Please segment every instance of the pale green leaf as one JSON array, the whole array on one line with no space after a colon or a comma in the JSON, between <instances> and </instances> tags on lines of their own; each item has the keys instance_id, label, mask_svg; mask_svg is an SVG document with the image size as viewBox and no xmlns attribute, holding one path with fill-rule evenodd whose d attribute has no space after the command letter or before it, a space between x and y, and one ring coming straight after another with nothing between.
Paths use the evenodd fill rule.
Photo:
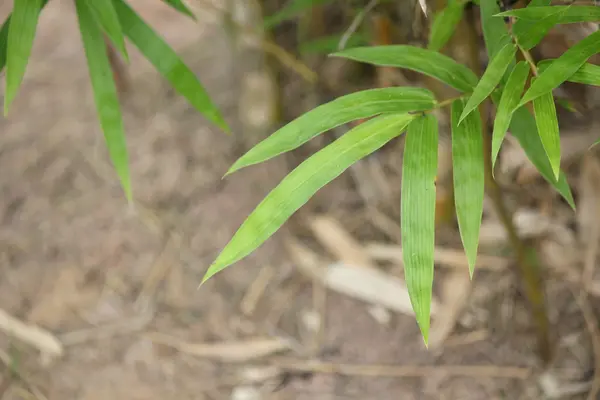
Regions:
<instances>
[{"instance_id":1,"label":"pale green leaf","mask_svg":"<svg viewBox=\"0 0 600 400\"><path fill-rule=\"evenodd\" d=\"M584 65L588 58L600 51L600 31L596 31L571 47L560 57L553 62L545 71L540 74L527 91L520 103L521 106L546 93L550 92L568 79Z\"/></svg>"},{"instance_id":2,"label":"pale green leaf","mask_svg":"<svg viewBox=\"0 0 600 400\"><path fill-rule=\"evenodd\" d=\"M285 152L295 149L323 132L349 122L383 113L402 113L432 109L436 104L433 95L427 89L403 87L390 87L392 88L371 89L346 95L315 108L286 125L255 146L233 164L228 174L245 167L265 161Z\"/></svg>"},{"instance_id":3,"label":"pale green leaf","mask_svg":"<svg viewBox=\"0 0 600 400\"><path fill-rule=\"evenodd\" d=\"M17 94L25 74L35 36L38 20L42 5L42 0L20 0L15 1L8 30L7 51L7 64L4 107L4 113L7 114L10 106Z\"/></svg>"},{"instance_id":4,"label":"pale green leaf","mask_svg":"<svg viewBox=\"0 0 600 400\"><path fill-rule=\"evenodd\" d=\"M482 121L478 111L470 113L459 125L459 120L465 104L463 100L455 100L452 105L451 113L453 178L456 212L461 238L468 261L470 276L473 277L474 267L476 262L483 208L484 190L484 169Z\"/></svg>"},{"instance_id":5,"label":"pale green leaf","mask_svg":"<svg viewBox=\"0 0 600 400\"><path fill-rule=\"evenodd\" d=\"M560 172L560 139L558 122L554 100L551 91L540 96L533 100L534 112L539 135L542 143L551 165L554 175L557 180Z\"/></svg>"},{"instance_id":6,"label":"pale green leaf","mask_svg":"<svg viewBox=\"0 0 600 400\"><path fill-rule=\"evenodd\" d=\"M504 46L490 62L481 79L475 88L464 109L459 122L463 120L488 97L500 82L505 72L510 64L514 59L516 52L516 46L512 43Z\"/></svg>"},{"instance_id":7,"label":"pale green leaf","mask_svg":"<svg viewBox=\"0 0 600 400\"><path fill-rule=\"evenodd\" d=\"M600 7L592 6L569 5L567 6L557 6L535 7L530 7L510 10L498 14L499 17L511 16L519 19L520 20L532 22L539 21L557 12L564 12L560 19L557 22L557 24L568 24L584 22L600 22Z\"/></svg>"},{"instance_id":8,"label":"pale green leaf","mask_svg":"<svg viewBox=\"0 0 600 400\"><path fill-rule=\"evenodd\" d=\"M566 80L570 82L578 83L595 86L600 86L600 66L588 63L585 63L572 75ZM537 66L540 73L544 72L555 60L550 59L539 61Z\"/></svg>"},{"instance_id":9,"label":"pale green leaf","mask_svg":"<svg viewBox=\"0 0 600 400\"><path fill-rule=\"evenodd\" d=\"M88 0L88 5L98 23L124 58L126 60L128 60L128 55L122 30L118 17L113 4L111 0Z\"/></svg>"},{"instance_id":10,"label":"pale green leaf","mask_svg":"<svg viewBox=\"0 0 600 400\"><path fill-rule=\"evenodd\" d=\"M503 48L508 44L512 42L508 29L502 18L494 17L501 11L497 0L481 0L480 5L480 16L487 53L490 60L497 54L499 50Z\"/></svg>"},{"instance_id":11,"label":"pale green leaf","mask_svg":"<svg viewBox=\"0 0 600 400\"><path fill-rule=\"evenodd\" d=\"M280 228L292 214L302 206L322 187L337 177L354 163L380 148L392 139L400 135L407 125L416 116L407 114L393 114L380 116L359 125L335 141L306 160L283 179L281 183L266 196L241 226L205 274L203 282L230 265L244 258L260 246Z\"/></svg>"},{"instance_id":12,"label":"pale green leaf","mask_svg":"<svg viewBox=\"0 0 600 400\"><path fill-rule=\"evenodd\" d=\"M132 202L132 193L125 136L121 111L119 106L118 95L106 49L102 31L93 16L87 0L75 0L81 35L86 57L98 115L105 138L109 154L128 200Z\"/></svg>"},{"instance_id":13,"label":"pale green leaf","mask_svg":"<svg viewBox=\"0 0 600 400\"><path fill-rule=\"evenodd\" d=\"M453 34L456 29L456 27L462 18L464 9L466 2L462 0L457 0L449 3L447 7L446 7L436 15L432 25L429 40L428 48L434 51L438 51L444 47Z\"/></svg>"},{"instance_id":14,"label":"pale green leaf","mask_svg":"<svg viewBox=\"0 0 600 400\"><path fill-rule=\"evenodd\" d=\"M477 77L469 68L438 52L407 45L390 45L384 46L357 47L333 54L333 55L380 66L386 66L403 68L419 72L437 79L458 90L464 92L469 92L474 88L478 81Z\"/></svg>"},{"instance_id":15,"label":"pale green leaf","mask_svg":"<svg viewBox=\"0 0 600 400\"><path fill-rule=\"evenodd\" d=\"M401 221L403 256L405 279L416 318L426 345L428 341L434 267L436 181L438 148L438 130L437 121L433 115L427 114L410 123L406 137L403 162L401 192Z\"/></svg>"},{"instance_id":16,"label":"pale green leaf","mask_svg":"<svg viewBox=\"0 0 600 400\"><path fill-rule=\"evenodd\" d=\"M185 3L181 0L163 0L166 4L170 6L174 9L183 14L195 20L196 20L196 18L194 14Z\"/></svg>"},{"instance_id":17,"label":"pale green leaf","mask_svg":"<svg viewBox=\"0 0 600 400\"><path fill-rule=\"evenodd\" d=\"M535 21L518 20L521 24L516 23L512 33L516 39L519 46L525 50L529 50L536 46L558 22L568 8L562 9L555 9L555 12L548 14L545 18Z\"/></svg>"},{"instance_id":18,"label":"pale green leaf","mask_svg":"<svg viewBox=\"0 0 600 400\"><path fill-rule=\"evenodd\" d=\"M228 127L216 105L212 101L207 92L193 72L186 66L180 58L171 48L151 27L147 25L135 11L124 0L112 0L120 20L124 32L129 39L140 51L170 83L177 92L183 96L201 113L209 120L222 129L229 131Z\"/></svg>"},{"instance_id":19,"label":"pale green leaf","mask_svg":"<svg viewBox=\"0 0 600 400\"><path fill-rule=\"evenodd\" d=\"M525 62L521 60L514 68L511 73L503 90L494 121L492 140L492 164L494 167L504 138L510 124L514 110L518 103L523 91L530 69L529 65Z\"/></svg>"}]
</instances>

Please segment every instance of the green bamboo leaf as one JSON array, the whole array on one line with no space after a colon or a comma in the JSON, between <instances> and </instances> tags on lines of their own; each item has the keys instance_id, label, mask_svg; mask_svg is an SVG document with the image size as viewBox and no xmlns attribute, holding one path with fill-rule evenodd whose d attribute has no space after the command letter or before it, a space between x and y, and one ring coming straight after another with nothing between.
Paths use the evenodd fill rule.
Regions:
<instances>
[{"instance_id":1,"label":"green bamboo leaf","mask_svg":"<svg viewBox=\"0 0 600 400\"><path fill-rule=\"evenodd\" d=\"M185 3L181 0L163 0L165 3L174 9L183 14L186 15L194 20L196 20L196 16L194 14Z\"/></svg>"},{"instance_id":2,"label":"green bamboo leaf","mask_svg":"<svg viewBox=\"0 0 600 400\"><path fill-rule=\"evenodd\" d=\"M488 57L490 60L494 58L498 51L508 44L512 42L512 40L507 27L502 18L494 17L501 11L497 0L481 0L480 5L480 15L482 26Z\"/></svg>"},{"instance_id":3,"label":"green bamboo leaf","mask_svg":"<svg viewBox=\"0 0 600 400\"><path fill-rule=\"evenodd\" d=\"M42 4L42 0L19 0L14 3L13 11L8 29L7 54L7 64L4 107L4 114L7 115L9 110L10 105L15 98L22 82L31 52Z\"/></svg>"},{"instance_id":4,"label":"green bamboo leaf","mask_svg":"<svg viewBox=\"0 0 600 400\"><path fill-rule=\"evenodd\" d=\"M271 29L283 22L289 19L293 18L315 6L321 5L334 1L332 0L293 0L286 6L276 13L268 17L264 17L263 24L264 29Z\"/></svg>"},{"instance_id":5,"label":"green bamboo leaf","mask_svg":"<svg viewBox=\"0 0 600 400\"><path fill-rule=\"evenodd\" d=\"M466 2L462 0L457 0L449 3L448 6L436 15L433 23L431 29L428 48L433 51L438 51L444 47L453 34L458 24L462 18L464 9Z\"/></svg>"},{"instance_id":6,"label":"green bamboo leaf","mask_svg":"<svg viewBox=\"0 0 600 400\"><path fill-rule=\"evenodd\" d=\"M557 22L557 24L568 24L586 22L600 22L600 8L596 6L589 6L569 5L567 6L525 7L527 8L514 9L497 14L498 17L507 17L509 16L518 18L520 20L532 22L540 21L557 12L565 12Z\"/></svg>"},{"instance_id":7,"label":"green bamboo leaf","mask_svg":"<svg viewBox=\"0 0 600 400\"><path fill-rule=\"evenodd\" d=\"M520 61L512 71L505 86L499 103L494 122L492 140L492 164L494 168L499 153L502 142L509 127L515 107L516 107L522 94L530 69L529 65L524 61Z\"/></svg>"},{"instance_id":8,"label":"green bamboo leaf","mask_svg":"<svg viewBox=\"0 0 600 400\"><path fill-rule=\"evenodd\" d=\"M338 34L324 37L302 43L299 46L299 52L304 55L313 54L328 54L337 51L339 44L343 37L343 35ZM366 36L358 32L351 35L346 42L345 48L350 48L367 45L369 43Z\"/></svg>"},{"instance_id":9,"label":"green bamboo leaf","mask_svg":"<svg viewBox=\"0 0 600 400\"><path fill-rule=\"evenodd\" d=\"M596 31L569 48L562 56L557 59L542 73L538 77L531 85L521 100L520 105L521 106L546 93L550 92L568 79L584 65L588 58L600 51L600 31Z\"/></svg>"},{"instance_id":10,"label":"green bamboo leaf","mask_svg":"<svg viewBox=\"0 0 600 400\"><path fill-rule=\"evenodd\" d=\"M568 8L556 9L553 7L548 7L556 10L554 13L550 13L546 17L536 21L518 20L521 24L516 23L513 29L513 34L516 39L519 46L526 50L529 50L536 46L560 20Z\"/></svg>"},{"instance_id":11,"label":"green bamboo leaf","mask_svg":"<svg viewBox=\"0 0 600 400\"><path fill-rule=\"evenodd\" d=\"M298 147L320 134L326 131L351 121L370 117L383 113L402 113L432 109L435 105L434 96L427 89L402 87L392 87L390 88L372 89L349 94L315 108L280 129L255 146L233 164L227 173L227 175L242 168L262 162Z\"/></svg>"},{"instance_id":12,"label":"green bamboo leaf","mask_svg":"<svg viewBox=\"0 0 600 400\"><path fill-rule=\"evenodd\" d=\"M477 256L480 229L483 211L484 185L483 135L481 118L478 111L472 113L459 125L459 120L465 104L463 100L455 100L452 105L451 113L452 133L452 152L454 193L456 212L462 242L468 261L470 275L472 279Z\"/></svg>"},{"instance_id":13,"label":"green bamboo leaf","mask_svg":"<svg viewBox=\"0 0 600 400\"><path fill-rule=\"evenodd\" d=\"M540 96L533 100L534 112L539 135L542 143L551 165L554 176L558 179L560 171L560 141L558 121L556 111L554 100L551 91Z\"/></svg>"},{"instance_id":14,"label":"green bamboo leaf","mask_svg":"<svg viewBox=\"0 0 600 400\"><path fill-rule=\"evenodd\" d=\"M210 98L205 89L194 74L164 40L152 30L130 6L124 0L113 0L123 31L129 39L140 51L171 84L176 91L187 99L199 112L216 125L226 131L229 129L219 110Z\"/></svg>"},{"instance_id":15,"label":"green bamboo leaf","mask_svg":"<svg viewBox=\"0 0 600 400\"><path fill-rule=\"evenodd\" d=\"M342 57L358 61L376 65L403 68L419 72L437 79L458 90L464 92L471 92L476 85L478 80L476 75L468 68L449 57L437 52L412 46L402 45L388 45L384 46L356 47L332 54L332 56Z\"/></svg>"},{"instance_id":16,"label":"green bamboo leaf","mask_svg":"<svg viewBox=\"0 0 600 400\"><path fill-rule=\"evenodd\" d=\"M95 20L87 0L75 0L81 35L88 64L89 73L94 94L94 98L100 122L104 135L110 157L115 168L128 201L132 202L132 193L128 162L128 156L122 117L119 105L117 90L115 84L112 71L106 50L102 30Z\"/></svg>"},{"instance_id":17,"label":"green bamboo leaf","mask_svg":"<svg viewBox=\"0 0 600 400\"><path fill-rule=\"evenodd\" d=\"M359 125L335 141L306 160L295 169L273 190L267 196L256 208L241 226L205 274L203 282L237 261L241 260L261 245L280 228L287 219L311 198L318 190L338 176L354 163L378 149L395 137L399 136L408 124L416 116L407 114L383 115Z\"/></svg>"},{"instance_id":18,"label":"green bamboo leaf","mask_svg":"<svg viewBox=\"0 0 600 400\"><path fill-rule=\"evenodd\" d=\"M121 26L118 16L113 5L112 0L88 0L88 5L98 24L99 24L126 61L130 60L129 59Z\"/></svg>"},{"instance_id":19,"label":"green bamboo leaf","mask_svg":"<svg viewBox=\"0 0 600 400\"><path fill-rule=\"evenodd\" d=\"M463 120L489 96L502 79L503 76L509 65L514 59L516 52L516 46L512 43L504 46L490 62L480 81L475 88L464 109L460 119L459 123Z\"/></svg>"},{"instance_id":20,"label":"green bamboo leaf","mask_svg":"<svg viewBox=\"0 0 600 400\"><path fill-rule=\"evenodd\" d=\"M588 63L585 63L572 75L566 80L570 82L578 83L595 86L600 86L600 66ZM540 73L544 72L555 60L550 59L539 61L537 66Z\"/></svg>"},{"instance_id":21,"label":"green bamboo leaf","mask_svg":"<svg viewBox=\"0 0 600 400\"><path fill-rule=\"evenodd\" d=\"M438 128L436 118L430 114L426 114L410 123L406 137L402 172L401 203L401 222L403 255L405 278L415 315L426 345L428 341L433 278L434 271L435 225L435 209L436 189L435 182L437 171L438 141Z\"/></svg>"}]
</instances>

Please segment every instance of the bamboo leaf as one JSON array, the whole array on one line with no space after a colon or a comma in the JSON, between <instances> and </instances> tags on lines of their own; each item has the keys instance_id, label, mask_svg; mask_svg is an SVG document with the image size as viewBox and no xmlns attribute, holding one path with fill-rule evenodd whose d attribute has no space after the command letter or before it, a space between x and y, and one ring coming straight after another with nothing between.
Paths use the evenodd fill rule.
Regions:
<instances>
[{"instance_id":1,"label":"bamboo leaf","mask_svg":"<svg viewBox=\"0 0 600 400\"><path fill-rule=\"evenodd\" d=\"M454 192L456 211L461 238L469 265L469 271L472 279L477 256L479 234L483 211L484 185L483 135L481 118L479 112L470 113L459 125L459 120L465 104L463 100L456 100L452 105L451 113L452 133L452 151Z\"/></svg>"},{"instance_id":2,"label":"bamboo leaf","mask_svg":"<svg viewBox=\"0 0 600 400\"><path fill-rule=\"evenodd\" d=\"M11 104L15 98L24 77L31 52L42 4L42 0L19 0L14 3L13 11L8 29L7 52L7 64L4 107L4 114L7 115Z\"/></svg>"},{"instance_id":3,"label":"bamboo leaf","mask_svg":"<svg viewBox=\"0 0 600 400\"><path fill-rule=\"evenodd\" d=\"M550 12L546 17L536 21L518 20L521 24L516 23L513 32L518 44L525 50L529 50L536 46L559 21L567 9L556 9L553 7L549 7L555 9L554 14Z\"/></svg>"},{"instance_id":4,"label":"bamboo leaf","mask_svg":"<svg viewBox=\"0 0 600 400\"><path fill-rule=\"evenodd\" d=\"M278 230L287 219L311 198L318 190L338 176L355 162L377 150L393 138L400 135L407 125L415 116L408 114L383 115L359 125L302 163L281 181L255 209L241 226L207 271L202 282L207 280L230 265L242 259L256 249Z\"/></svg>"},{"instance_id":5,"label":"bamboo leaf","mask_svg":"<svg viewBox=\"0 0 600 400\"><path fill-rule=\"evenodd\" d=\"M263 25L264 29L271 29L283 22L289 19L293 18L315 6L321 5L334 1L332 0L293 0L286 6L276 13L264 19Z\"/></svg>"},{"instance_id":6,"label":"bamboo leaf","mask_svg":"<svg viewBox=\"0 0 600 400\"><path fill-rule=\"evenodd\" d=\"M566 80L570 82L578 83L595 86L600 86L600 66L588 63L585 63L572 75ZM544 72L555 60L550 59L546 59L539 62L537 66L540 73Z\"/></svg>"},{"instance_id":7,"label":"bamboo leaf","mask_svg":"<svg viewBox=\"0 0 600 400\"><path fill-rule=\"evenodd\" d=\"M328 54L337 51L340 42L343 36L339 34L319 38L299 44L299 52L306 55L311 54ZM360 33L353 33L346 42L345 48L350 48L360 46L368 45L368 38Z\"/></svg>"},{"instance_id":8,"label":"bamboo leaf","mask_svg":"<svg viewBox=\"0 0 600 400\"><path fill-rule=\"evenodd\" d=\"M514 59L516 52L516 46L512 43L504 46L491 61L488 66L481 79L475 88L466 105L460 118L459 123L463 120L489 96L502 79L505 72L509 65Z\"/></svg>"},{"instance_id":9,"label":"bamboo leaf","mask_svg":"<svg viewBox=\"0 0 600 400\"><path fill-rule=\"evenodd\" d=\"M196 16L194 14L185 3L181 0L163 0L165 3L174 9L183 14L186 15L194 20L196 20Z\"/></svg>"},{"instance_id":10,"label":"bamboo leaf","mask_svg":"<svg viewBox=\"0 0 600 400\"><path fill-rule=\"evenodd\" d=\"M493 59L500 49L512 42L508 29L502 18L500 18L494 16L500 12L500 9L497 0L481 0L480 5L480 15L484 37L489 60Z\"/></svg>"},{"instance_id":11,"label":"bamboo leaf","mask_svg":"<svg viewBox=\"0 0 600 400\"><path fill-rule=\"evenodd\" d=\"M510 10L497 14L498 17L515 17L520 20L532 22L540 21L557 12L563 12L563 14L556 24L569 24L585 22L600 22L600 8L596 6L567 5L569 6L557 6L529 7Z\"/></svg>"},{"instance_id":12,"label":"bamboo leaf","mask_svg":"<svg viewBox=\"0 0 600 400\"><path fill-rule=\"evenodd\" d=\"M469 68L438 52L407 45L389 45L383 46L357 47L333 54L333 56L348 58L356 61L368 63L380 66L386 66L403 68L419 72L437 79L458 90L464 92L470 92L476 85L478 80L477 77Z\"/></svg>"},{"instance_id":13,"label":"bamboo leaf","mask_svg":"<svg viewBox=\"0 0 600 400\"><path fill-rule=\"evenodd\" d=\"M189 103L193 106L209 120L224 130L230 131L219 110L210 98L208 94L193 72L184 64L180 58L162 38L154 32L124 0L112 0L124 32L129 39L140 51L170 83L176 91L187 99Z\"/></svg>"},{"instance_id":14,"label":"bamboo leaf","mask_svg":"<svg viewBox=\"0 0 600 400\"><path fill-rule=\"evenodd\" d=\"M402 113L432 109L435 105L434 96L427 89L400 87L392 87L390 88L372 89L349 94L315 108L280 129L255 146L239 159L234 164L227 173L228 174L245 167L265 161L285 152L295 149L323 132L349 122L383 113Z\"/></svg>"},{"instance_id":15,"label":"bamboo leaf","mask_svg":"<svg viewBox=\"0 0 600 400\"><path fill-rule=\"evenodd\" d=\"M435 225L435 209L436 189L435 182L437 170L438 142L438 128L436 119L430 113L411 122L408 128L405 144L402 174L401 203L401 220L403 255L405 278L415 315L426 345L428 341L433 278L434 271Z\"/></svg>"},{"instance_id":16,"label":"bamboo leaf","mask_svg":"<svg viewBox=\"0 0 600 400\"><path fill-rule=\"evenodd\" d=\"M525 104L546 93L550 92L568 79L584 65L588 58L600 51L600 31L596 31L580 41L566 51L562 56L557 59L542 73L538 77L531 85L520 102L520 106Z\"/></svg>"},{"instance_id":17,"label":"bamboo leaf","mask_svg":"<svg viewBox=\"0 0 600 400\"><path fill-rule=\"evenodd\" d=\"M518 103L523 91L530 70L529 65L525 62L521 60L512 71L505 86L499 103L494 122L492 140L492 170L495 165L500 148L511 121L514 110Z\"/></svg>"},{"instance_id":18,"label":"bamboo leaf","mask_svg":"<svg viewBox=\"0 0 600 400\"><path fill-rule=\"evenodd\" d=\"M540 96L533 100L534 112L539 135L542 143L551 165L554 176L558 179L560 171L560 142L559 129L554 100L551 91Z\"/></svg>"},{"instance_id":19,"label":"bamboo leaf","mask_svg":"<svg viewBox=\"0 0 600 400\"><path fill-rule=\"evenodd\" d=\"M122 30L117 14L113 5L112 0L88 0L88 5L93 15L98 23L124 58L124 59L128 61L128 55Z\"/></svg>"},{"instance_id":20,"label":"bamboo leaf","mask_svg":"<svg viewBox=\"0 0 600 400\"><path fill-rule=\"evenodd\" d=\"M132 193L128 162L128 156L122 117L119 105L117 90L114 81L112 71L106 50L102 31L94 18L87 0L75 0L81 35L88 64L89 73L94 94L94 98L100 122L104 135L110 157L115 168L128 201L132 202Z\"/></svg>"},{"instance_id":21,"label":"bamboo leaf","mask_svg":"<svg viewBox=\"0 0 600 400\"><path fill-rule=\"evenodd\" d=\"M438 51L444 47L453 34L458 24L462 18L464 9L466 2L462 0L457 0L449 3L448 6L436 15L433 23L431 29L428 48L433 51Z\"/></svg>"}]
</instances>

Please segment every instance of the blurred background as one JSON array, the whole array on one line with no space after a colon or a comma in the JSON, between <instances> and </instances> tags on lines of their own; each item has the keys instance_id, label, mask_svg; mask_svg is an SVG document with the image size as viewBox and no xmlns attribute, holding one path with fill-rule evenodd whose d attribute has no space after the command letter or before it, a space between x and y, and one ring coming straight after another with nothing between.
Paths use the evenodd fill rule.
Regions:
<instances>
[{"instance_id":1,"label":"blurred background","mask_svg":"<svg viewBox=\"0 0 600 400\"><path fill-rule=\"evenodd\" d=\"M129 0L133 7L167 40L205 85L235 133L229 136L217 130L172 89L133 47L129 66L114 57L114 67L126 125L136 209L129 209L109 160L97 119L72 0L52 0L43 11L25 81L8 118L0 117L0 399L162 400L373 399L596 399L599 384L600 342L597 320L600 281L596 269L600 230L600 162L596 149L588 148L600 136L596 116L597 90L573 84L561 87L559 108L564 166L578 206L575 213L541 177L509 134L504 144L496 176L523 240L537 253L536 261L545 278L549 314L556 351L551 368L542 372L536 346L534 329L502 224L486 198L478 267L471 282L453 215L448 140L440 140L435 291L429 349L425 348L411 310L403 278L399 223L402 137L360 162L322 190L258 251L197 289L204 272L252 209L297 164L350 128L339 128L286 155L221 179L235 159L282 124L337 96L372 87L432 84L416 74L325 57L336 49L369 44L425 44L431 15L444 2L430 2L428 18L416 1L313 1L295 10L284 0L187 0L198 21L180 15L158 0ZM557 27L538 48L535 58L554 58L598 27L588 24ZM483 41L479 34L470 37L462 23L445 51L460 60L467 40ZM4 20L13 6L11 1L0 4L0 19ZM440 112L442 137L447 137L447 118ZM481 68L485 68L485 51L481 43Z\"/></svg>"}]
</instances>

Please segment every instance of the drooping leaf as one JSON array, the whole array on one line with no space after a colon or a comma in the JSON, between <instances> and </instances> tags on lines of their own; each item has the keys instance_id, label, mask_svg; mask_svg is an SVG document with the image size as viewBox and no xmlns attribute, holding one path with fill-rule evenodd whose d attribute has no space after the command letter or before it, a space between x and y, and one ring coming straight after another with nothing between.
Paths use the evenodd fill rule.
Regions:
<instances>
[{"instance_id":1,"label":"drooping leaf","mask_svg":"<svg viewBox=\"0 0 600 400\"><path fill-rule=\"evenodd\" d=\"M379 66L386 66L403 68L419 72L437 79L458 90L464 92L469 92L474 88L478 81L477 77L469 68L438 52L407 45L388 45L383 46L357 47L333 54L333 56L342 57Z\"/></svg>"},{"instance_id":2,"label":"drooping leaf","mask_svg":"<svg viewBox=\"0 0 600 400\"><path fill-rule=\"evenodd\" d=\"M501 11L497 0L481 0L480 5L480 15L482 27L487 53L490 60L494 58L498 51L508 44L512 42L508 29L502 18L494 17Z\"/></svg>"},{"instance_id":3,"label":"drooping leaf","mask_svg":"<svg viewBox=\"0 0 600 400\"><path fill-rule=\"evenodd\" d=\"M128 55L122 30L118 17L113 4L111 0L88 0L88 5L98 23L106 34L126 61L128 59Z\"/></svg>"},{"instance_id":4,"label":"drooping leaf","mask_svg":"<svg viewBox=\"0 0 600 400\"><path fill-rule=\"evenodd\" d=\"M451 113L452 135L452 153L454 193L456 212L461 238L468 261L470 276L473 277L474 267L476 262L483 208L484 190L484 169L483 146L483 135L481 118L478 111L472 112L459 125L459 120L465 104L463 100L455 100L452 105Z\"/></svg>"},{"instance_id":5,"label":"drooping leaf","mask_svg":"<svg viewBox=\"0 0 600 400\"><path fill-rule=\"evenodd\" d=\"M129 39L140 51L170 83L177 92L183 96L202 114L210 121L225 131L230 131L219 110L195 75L183 62L180 58L162 38L154 32L124 0L113 0L114 5L124 32Z\"/></svg>"},{"instance_id":6,"label":"drooping leaf","mask_svg":"<svg viewBox=\"0 0 600 400\"><path fill-rule=\"evenodd\" d=\"M518 20L521 24L516 23L513 32L518 44L525 50L529 50L536 46L558 22L568 8L564 9L561 8L541 19L536 21Z\"/></svg>"},{"instance_id":7,"label":"drooping leaf","mask_svg":"<svg viewBox=\"0 0 600 400\"><path fill-rule=\"evenodd\" d=\"M233 164L228 174L245 167L265 161L285 152L295 149L323 132L349 122L383 113L402 113L428 110L435 106L434 96L427 89L400 87L389 87L391 88L372 89L349 94L315 108L286 125L255 146Z\"/></svg>"},{"instance_id":8,"label":"drooping leaf","mask_svg":"<svg viewBox=\"0 0 600 400\"><path fill-rule=\"evenodd\" d=\"M430 113L411 122L406 137L402 172L401 197L401 221L403 256L405 279L416 318L426 345L428 341L432 289L434 269L435 227L435 211L436 189L435 182L437 170L438 142L438 128L436 119Z\"/></svg>"},{"instance_id":9,"label":"drooping leaf","mask_svg":"<svg viewBox=\"0 0 600 400\"><path fill-rule=\"evenodd\" d=\"M4 114L7 115L10 105L15 98L24 77L31 52L42 4L42 0L20 0L15 2L8 30L7 53L7 64L4 107Z\"/></svg>"},{"instance_id":10,"label":"drooping leaf","mask_svg":"<svg viewBox=\"0 0 600 400\"><path fill-rule=\"evenodd\" d=\"M584 65L588 58L600 51L600 31L596 31L571 47L560 57L553 62L545 71L540 74L527 91L519 105L523 105L546 93L550 92L568 79Z\"/></svg>"},{"instance_id":11,"label":"drooping leaf","mask_svg":"<svg viewBox=\"0 0 600 400\"><path fill-rule=\"evenodd\" d=\"M516 46L512 43L504 46L491 61L488 66L465 106L459 122L463 120L488 97L500 82L505 72L509 65L514 59L516 51Z\"/></svg>"},{"instance_id":12,"label":"drooping leaf","mask_svg":"<svg viewBox=\"0 0 600 400\"><path fill-rule=\"evenodd\" d=\"M183 14L188 16L194 20L196 20L196 16L194 14L185 3L181 0L163 0L166 4L170 6L174 9Z\"/></svg>"},{"instance_id":13,"label":"drooping leaf","mask_svg":"<svg viewBox=\"0 0 600 400\"><path fill-rule=\"evenodd\" d=\"M453 34L463 15L463 11L467 1L460 0L456 0L451 2L441 11L436 15L432 25L429 40L428 49L434 51L438 51L444 47Z\"/></svg>"},{"instance_id":14,"label":"drooping leaf","mask_svg":"<svg viewBox=\"0 0 600 400\"><path fill-rule=\"evenodd\" d=\"M600 66L589 63L585 63L572 75L566 80L570 82L578 83L595 86L600 86ZM544 72L555 60L550 59L546 59L539 62L537 66L540 73Z\"/></svg>"},{"instance_id":15,"label":"drooping leaf","mask_svg":"<svg viewBox=\"0 0 600 400\"><path fill-rule=\"evenodd\" d=\"M359 125L335 141L306 160L283 179L281 183L266 196L241 226L207 271L202 282L204 282L222 270L245 257L261 245L280 228L285 221L314 195L318 190L338 176L355 162L377 150L393 138L400 135L407 125L416 116L407 114L393 114L380 116Z\"/></svg>"},{"instance_id":16,"label":"drooping leaf","mask_svg":"<svg viewBox=\"0 0 600 400\"><path fill-rule=\"evenodd\" d=\"M534 112L539 135L542 143L551 165L555 178L558 179L560 171L560 143L559 128L554 101L551 91L540 96L533 100Z\"/></svg>"},{"instance_id":17,"label":"drooping leaf","mask_svg":"<svg viewBox=\"0 0 600 400\"><path fill-rule=\"evenodd\" d=\"M503 90L494 121L492 140L492 164L494 168L499 153L502 142L509 127L515 107L516 107L522 94L530 69L529 65L524 61L520 61L512 71Z\"/></svg>"},{"instance_id":18,"label":"drooping leaf","mask_svg":"<svg viewBox=\"0 0 600 400\"><path fill-rule=\"evenodd\" d=\"M568 24L584 22L600 22L600 8L596 6L567 5L569 6L559 6L529 7L510 10L498 14L498 17L505 17L510 16L518 18L520 20L528 21L532 22L539 21L557 12L565 12L557 22L557 24Z\"/></svg>"},{"instance_id":19,"label":"drooping leaf","mask_svg":"<svg viewBox=\"0 0 600 400\"><path fill-rule=\"evenodd\" d=\"M293 18L315 6L321 5L334 1L332 0L292 0L289 4L276 13L263 19L263 27L268 30L273 28L286 20Z\"/></svg>"},{"instance_id":20,"label":"drooping leaf","mask_svg":"<svg viewBox=\"0 0 600 400\"><path fill-rule=\"evenodd\" d=\"M87 61L97 111L111 160L114 166L128 201L132 201L132 193L125 136L121 111L119 106L118 95L106 49L102 31L94 18L87 0L76 0L75 2L81 35Z\"/></svg>"}]
</instances>

